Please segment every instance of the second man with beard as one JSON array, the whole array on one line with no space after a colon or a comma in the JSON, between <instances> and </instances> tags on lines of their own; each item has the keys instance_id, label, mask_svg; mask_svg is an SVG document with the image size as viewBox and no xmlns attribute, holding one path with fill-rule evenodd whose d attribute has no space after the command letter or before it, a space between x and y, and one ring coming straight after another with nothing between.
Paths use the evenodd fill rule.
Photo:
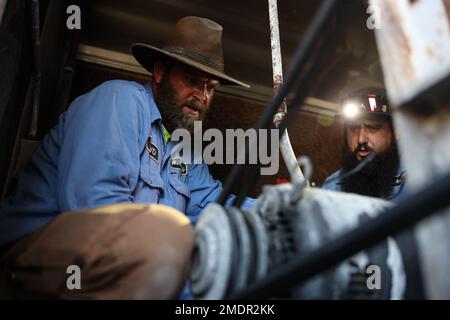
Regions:
<instances>
[{"instance_id":1,"label":"second man with beard","mask_svg":"<svg viewBox=\"0 0 450 320\"><path fill-rule=\"evenodd\" d=\"M321 188L380 198L397 203L407 196L408 191L405 185L406 175L397 146L397 142L391 116L391 112L385 90L381 88L363 88L350 92L341 102L337 119L342 120L344 125L344 138L342 168L327 178ZM416 242L413 231L409 230L394 237L400 248L406 275L406 284L405 299L424 299L424 296Z\"/></svg>"},{"instance_id":2,"label":"second man with beard","mask_svg":"<svg viewBox=\"0 0 450 320\"><path fill-rule=\"evenodd\" d=\"M389 106L387 100L385 90L380 88L364 88L353 91L344 98L340 106L340 111L337 117L344 121L344 138L342 168L327 178L323 184L323 188L381 198L398 202L400 198L406 194L404 185L406 174L399 157L396 138L392 123Z\"/></svg>"}]
</instances>

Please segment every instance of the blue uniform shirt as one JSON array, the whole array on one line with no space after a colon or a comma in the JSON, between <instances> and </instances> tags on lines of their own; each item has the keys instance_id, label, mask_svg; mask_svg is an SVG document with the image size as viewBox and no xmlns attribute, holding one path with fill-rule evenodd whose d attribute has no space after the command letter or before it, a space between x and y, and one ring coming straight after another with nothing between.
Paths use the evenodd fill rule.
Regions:
<instances>
[{"instance_id":1,"label":"blue uniform shirt","mask_svg":"<svg viewBox=\"0 0 450 320\"><path fill-rule=\"evenodd\" d=\"M400 164L393 182L393 188L391 193L387 199L395 203L398 203L408 194L405 181L406 177L406 172L402 164ZM342 191L342 182L338 177L342 174L342 170L338 170L328 177L327 177L322 185L322 188L337 191Z\"/></svg>"},{"instance_id":2,"label":"blue uniform shirt","mask_svg":"<svg viewBox=\"0 0 450 320\"><path fill-rule=\"evenodd\" d=\"M60 118L58 124L43 138L30 163L20 176L15 195L0 204L0 245L14 241L46 224L62 212L96 207L109 204L126 202L133 203L157 203L171 206L185 213L195 223L201 210L209 203L215 201L222 191L222 184L210 176L207 164L188 164L184 169L171 162L170 155L175 143L169 141L166 146L160 112L155 103L150 84L142 85L134 82L115 80L106 82L84 95L77 98ZM243 207L250 207L253 203L253 199L247 199ZM233 201L231 196L226 203Z\"/></svg>"}]
</instances>

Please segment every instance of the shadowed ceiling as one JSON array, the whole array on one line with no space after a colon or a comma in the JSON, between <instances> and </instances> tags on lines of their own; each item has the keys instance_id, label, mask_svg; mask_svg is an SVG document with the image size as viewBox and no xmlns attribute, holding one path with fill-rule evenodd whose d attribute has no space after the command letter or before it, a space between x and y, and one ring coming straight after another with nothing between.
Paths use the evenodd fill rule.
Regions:
<instances>
[{"instance_id":1,"label":"shadowed ceiling","mask_svg":"<svg viewBox=\"0 0 450 320\"><path fill-rule=\"evenodd\" d=\"M272 91L272 66L271 61L268 4L265 0L228 1L194 0L154 0L150 1L138 0L97 0L88 2L87 13L83 18L81 43L86 46L108 50L108 52L129 54L129 46L134 42L142 42L158 46L164 45L164 40L177 20L183 16L192 15L206 17L216 21L224 27L224 35L223 44L227 73L252 85L251 91L261 95L270 95ZM350 88L368 85L382 85L382 76L373 34L366 26L367 15L364 1L358 1L359 6L357 14L351 18L350 24L336 49L321 67L319 78L309 96L337 103L337 98ZM278 2L281 44L284 71L288 68L293 54L306 29L318 7L319 1L282 0ZM134 62L130 55L129 61Z\"/></svg>"}]
</instances>

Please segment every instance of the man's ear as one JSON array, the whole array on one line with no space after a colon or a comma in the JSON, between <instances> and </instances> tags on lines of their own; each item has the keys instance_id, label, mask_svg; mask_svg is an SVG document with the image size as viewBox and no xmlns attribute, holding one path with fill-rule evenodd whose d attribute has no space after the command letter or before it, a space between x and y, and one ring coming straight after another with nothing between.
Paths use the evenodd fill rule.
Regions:
<instances>
[{"instance_id":1,"label":"man's ear","mask_svg":"<svg viewBox=\"0 0 450 320\"><path fill-rule=\"evenodd\" d=\"M165 65L164 64L161 60L157 60L154 64L153 71L153 79L154 83L158 85L161 83L162 77L164 73L165 69Z\"/></svg>"}]
</instances>

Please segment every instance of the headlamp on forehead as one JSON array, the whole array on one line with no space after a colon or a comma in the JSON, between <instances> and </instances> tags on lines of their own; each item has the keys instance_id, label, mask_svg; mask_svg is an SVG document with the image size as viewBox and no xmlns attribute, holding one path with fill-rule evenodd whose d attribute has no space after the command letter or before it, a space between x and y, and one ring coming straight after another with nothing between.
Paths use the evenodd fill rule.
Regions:
<instances>
[{"instance_id":1,"label":"headlamp on forehead","mask_svg":"<svg viewBox=\"0 0 450 320\"><path fill-rule=\"evenodd\" d=\"M356 117L359 113L359 108L357 104L353 102L347 102L342 108L342 113L345 118L347 118L351 119Z\"/></svg>"},{"instance_id":2,"label":"headlamp on forehead","mask_svg":"<svg viewBox=\"0 0 450 320\"><path fill-rule=\"evenodd\" d=\"M339 116L349 119L353 119L359 116L364 115L373 115L377 114L386 115L390 115L388 104L385 96L372 93L367 94L353 95L346 98L342 101Z\"/></svg>"}]
</instances>

